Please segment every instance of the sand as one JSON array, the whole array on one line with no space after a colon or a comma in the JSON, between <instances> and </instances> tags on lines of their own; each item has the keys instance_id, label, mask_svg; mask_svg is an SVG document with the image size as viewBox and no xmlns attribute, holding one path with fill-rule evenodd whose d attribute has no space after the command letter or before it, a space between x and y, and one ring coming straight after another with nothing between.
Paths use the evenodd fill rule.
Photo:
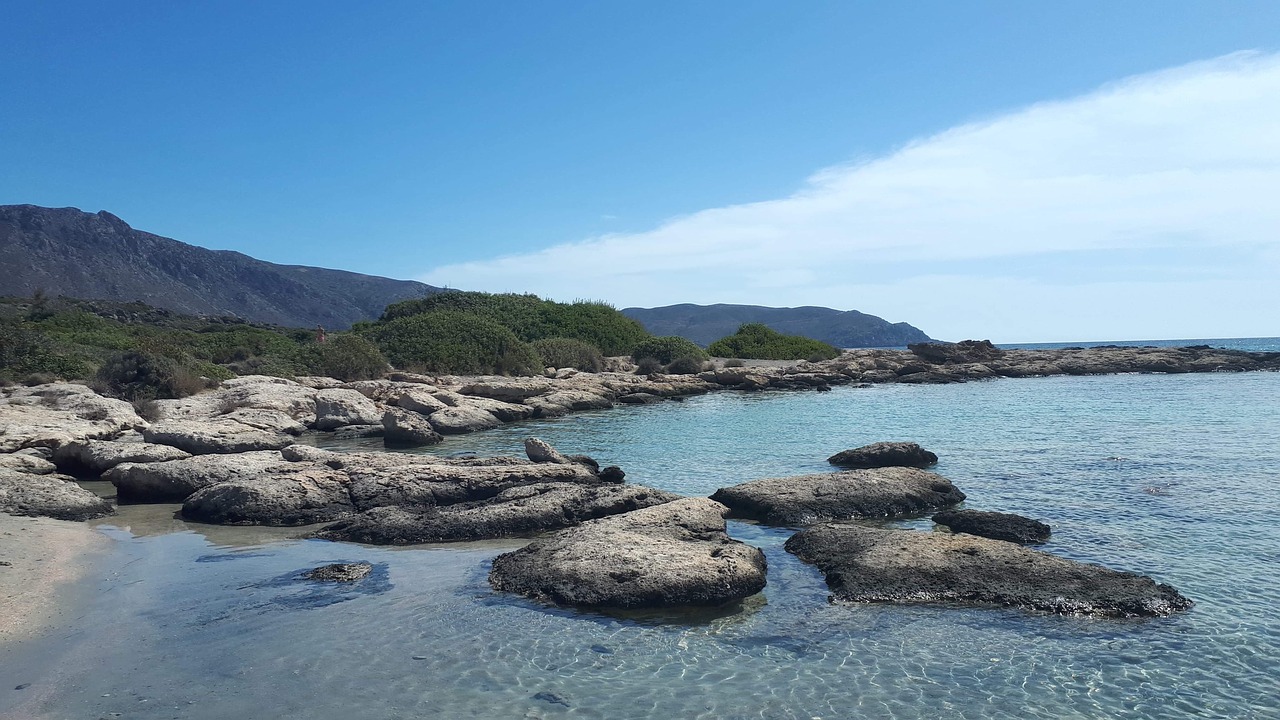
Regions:
<instances>
[{"instance_id":1,"label":"sand","mask_svg":"<svg viewBox=\"0 0 1280 720\"><path fill-rule=\"evenodd\" d=\"M28 640L55 628L68 620L72 609L64 591L85 576L95 558L106 551L112 541L105 535L80 522L12 516L0 512L0 646Z\"/></svg>"}]
</instances>

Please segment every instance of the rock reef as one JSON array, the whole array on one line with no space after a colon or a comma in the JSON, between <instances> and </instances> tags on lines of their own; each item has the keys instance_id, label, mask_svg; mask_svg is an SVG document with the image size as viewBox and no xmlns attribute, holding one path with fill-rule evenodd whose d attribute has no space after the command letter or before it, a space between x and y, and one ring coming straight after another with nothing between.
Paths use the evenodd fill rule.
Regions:
<instances>
[{"instance_id":1,"label":"rock reef","mask_svg":"<svg viewBox=\"0 0 1280 720\"><path fill-rule=\"evenodd\" d=\"M932 516L933 522L946 527L956 533L964 533L992 539L1024 544L1043 543L1049 539L1051 532L1050 526L1042 522L1014 514L972 510L950 510L937 513Z\"/></svg>"},{"instance_id":2,"label":"rock reef","mask_svg":"<svg viewBox=\"0 0 1280 720\"><path fill-rule=\"evenodd\" d=\"M764 478L717 490L710 498L729 507L733 517L744 518L781 526L804 526L824 521L865 518L881 518L924 513L961 502L966 496L946 478L934 473L914 468L890 467L778 478Z\"/></svg>"}]
</instances>

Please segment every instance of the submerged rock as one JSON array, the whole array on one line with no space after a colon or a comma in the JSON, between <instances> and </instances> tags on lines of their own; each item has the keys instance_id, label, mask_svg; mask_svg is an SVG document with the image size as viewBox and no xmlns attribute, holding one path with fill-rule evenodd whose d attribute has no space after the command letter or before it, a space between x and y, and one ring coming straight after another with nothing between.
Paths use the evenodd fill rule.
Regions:
<instances>
[{"instance_id":1,"label":"submerged rock","mask_svg":"<svg viewBox=\"0 0 1280 720\"><path fill-rule=\"evenodd\" d=\"M1022 544L1032 544L1045 542L1049 539L1051 532L1050 526L1042 522L1014 514L972 510L950 510L934 514L932 518L933 522L948 527L951 531Z\"/></svg>"},{"instance_id":2,"label":"submerged rock","mask_svg":"<svg viewBox=\"0 0 1280 720\"><path fill-rule=\"evenodd\" d=\"M305 573L303 577L310 580L325 582L340 582L347 583L359 581L370 574L373 569L373 565L365 562L357 563L336 563L319 567Z\"/></svg>"},{"instance_id":3,"label":"submerged rock","mask_svg":"<svg viewBox=\"0 0 1280 720\"><path fill-rule=\"evenodd\" d=\"M830 464L852 469L865 469L887 467L908 467L923 468L936 464L938 460L937 455L912 442L878 442L865 446L840 452L827 459Z\"/></svg>"},{"instance_id":4,"label":"submerged rock","mask_svg":"<svg viewBox=\"0 0 1280 720\"><path fill-rule=\"evenodd\" d=\"M488 580L494 588L561 605L618 608L715 607L735 602L760 592L765 586L766 561L761 550L729 538L725 531L724 506L703 498L687 498L594 521L539 539L522 549L496 557Z\"/></svg>"},{"instance_id":5,"label":"submerged rock","mask_svg":"<svg viewBox=\"0 0 1280 720\"><path fill-rule=\"evenodd\" d=\"M71 477L54 474L31 474L0 468L0 512L16 515L49 517L63 520L82 521L111 514L114 509L111 503L78 485Z\"/></svg>"},{"instance_id":6,"label":"submerged rock","mask_svg":"<svg viewBox=\"0 0 1280 720\"><path fill-rule=\"evenodd\" d=\"M801 531L787 541L785 549L822 570L835 601L866 602L993 604L1064 614L1081 614L1116 617L1161 616L1189 608L1193 603L1168 585L1158 584L1150 578L1065 559L1011 543L972 536L870 528L851 525L824 524Z\"/></svg>"},{"instance_id":7,"label":"submerged rock","mask_svg":"<svg viewBox=\"0 0 1280 720\"><path fill-rule=\"evenodd\" d=\"M801 526L828 520L890 517L923 513L960 502L966 496L945 478L937 474L913 468L891 467L782 478L765 478L718 490L710 498L729 507L734 517L748 518L775 525Z\"/></svg>"}]
</instances>

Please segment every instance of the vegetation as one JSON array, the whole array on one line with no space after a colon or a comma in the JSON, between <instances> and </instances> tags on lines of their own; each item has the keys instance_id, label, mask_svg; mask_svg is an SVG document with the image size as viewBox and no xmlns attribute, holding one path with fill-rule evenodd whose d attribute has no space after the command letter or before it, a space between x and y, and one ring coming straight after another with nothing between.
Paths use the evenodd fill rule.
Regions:
<instances>
[{"instance_id":1,"label":"vegetation","mask_svg":"<svg viewBox=\"0 0 1280 720\"><path fill-rule=\"evenodd\" d=\"M601 372L604 362L601 351L594 344L571 338L546 338L532 343L544 366L559 368L573 368L588 372Z\"/></svg>"},{"instance_id":2,"label":"vegetation","mask_svg":"<svg viewBox=\"0 0 1280 720\"><path fill-rule=\"evenodd\" d=\"M315 351L318 357L313 367L317 367L319 374L347 381L381 378L388 368L388 363L379 348L367 339L357 334L344 333L327 338L326 342L315 345Z\"/></svg>"},{"instance_id":3,"label":"vegetation","mask_svg":"<svg viewBox=\"0 0 1280 720\"><path fill-rule=\"evenodd\" d=\"M635 346L631 353L633 360L639 362L646 358L653 358L661 364L666 365L678 358L695 358L699 360L706 360L710 357L702 348L687 339L676 336L664 336L650 338L639 343Z\"/></svg>"},{"instance_id":4,"label":"vegetation","mask_svg":"<svg viewBox=\"0 0 1280 720\"><path fill-rule=\"evenodd\" d=\"M506 326L482 315L453 310L437 310L432 312L403 316L388 322L375 324L362 330L397 368L413 371L488 374L528 375L540 372L543 366L537 353L531 345L522 341Z\"/></svg>"},{"instance_id":5,"label":"vegetation","mask_svg":"<svg viewBox=\"0 0 1280 720\"><path fill-rule=\"evenodd\" d=\"M701 358L689 356L685 356L674 359L666 368L665 372L669 374L687 375L702 372L706 360Z\"/></svg>"},{"instance_id":6,"label":"vegetation","mask_svg":"<svg viewBox=\"0 0 1280 720\"><path fill-rule=\"evenodd\" d=\"M194 394L207 387L207 383L190 366L171 357L143 351L131 350L111 356L97 371L93 386L104 394L132 401L141 401L170 398L179 398Z\"/></svg>"},{"instance_id":7,"label":"vegetation","mask_svg":"<svg viewBox=\"0 0 1280 720\"><path fill-rule=\"evenodd\" d=\"M792 336L784 335L760 323L750 323L741 325L736 334L716 341L709 346L708 351L717 357L782 360L818 360L835 358L840 354L838 349L826 343L801 336Z\"/></svg>"}]
</instances>

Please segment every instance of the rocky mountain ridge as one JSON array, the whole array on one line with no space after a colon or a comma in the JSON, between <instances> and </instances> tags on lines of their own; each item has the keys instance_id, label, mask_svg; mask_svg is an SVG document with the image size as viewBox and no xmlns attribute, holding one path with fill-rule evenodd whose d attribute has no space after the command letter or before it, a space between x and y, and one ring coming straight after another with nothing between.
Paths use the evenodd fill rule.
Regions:
<instances>
[{"instance_id":1,"label":"rocky mountain ridge","mask_svg":"<svg viewBox=\"0 0 1280 720\"><path fill-rule=\"evenodd\" d=\"M838 348L888 347L904 347L911 343L930 342L929 336L917 328L904 322L891 323L879 317L853 310L845 311L813 306L782 308L748 305L719 304L711 305L680 304L654 308L626 308L622 313L639 321L654 335L674 335L686 338L705 347L716 340L735 333L743 323L761 323L783 334L803 336L828 343Z\"/></svg>"}]
</instances>

